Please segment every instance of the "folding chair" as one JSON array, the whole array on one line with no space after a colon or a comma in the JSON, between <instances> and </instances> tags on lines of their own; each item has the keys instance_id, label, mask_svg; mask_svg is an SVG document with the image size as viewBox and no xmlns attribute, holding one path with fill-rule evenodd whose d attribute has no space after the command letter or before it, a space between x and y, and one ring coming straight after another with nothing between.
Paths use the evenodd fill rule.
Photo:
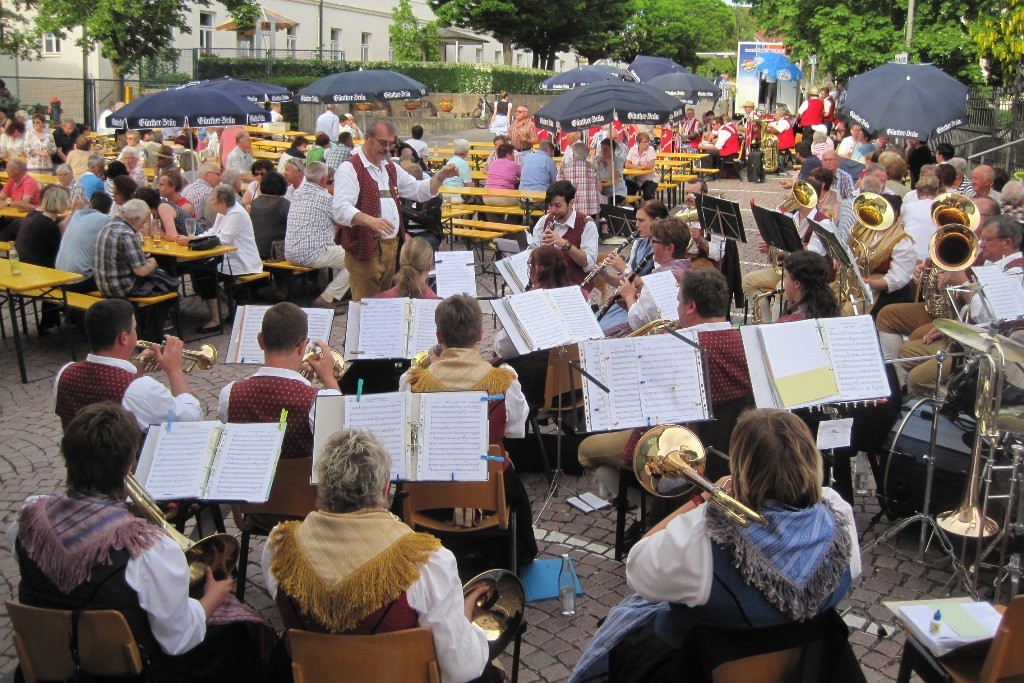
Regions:
<instances>
[{"instance_id":1,"label":"folding chair","mask_svg":"<svg viewBox=\"0 0 1024 683\"><path fill-rule=\"evenodd\" d=\"M408 683L441 683L440 670L430 630L424 627L366 636L324 634L292 629L286 633L291 654L294 683L312 683L322 681L337 680L339 676L347 680L372 682L401 681Z\"/></svg>"}]
</instances>

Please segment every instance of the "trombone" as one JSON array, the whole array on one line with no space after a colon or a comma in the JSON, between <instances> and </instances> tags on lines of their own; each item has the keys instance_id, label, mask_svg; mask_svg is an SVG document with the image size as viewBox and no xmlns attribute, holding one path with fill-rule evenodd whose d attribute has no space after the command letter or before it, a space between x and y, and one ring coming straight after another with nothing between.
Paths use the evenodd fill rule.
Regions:
<instances>
[{"instance_id":1,"label":"trombone","mask_svg":"<svg viewBox=\"0 0 1024 683\"><path fill-rule=\"evenodd\" d=\"M656 497L670 498L691 495L697 488L711 494L709 501L733 522L745 527L752 521L765 524L765 518L728 494L702 475L706 462L705 450L696 435L688 429L673 425L659 425L644 433L635 447L633 455L633 471L642 487ZM679 482L684 479L689 485Z\"/></svg>"},{"instance_id":2,"label":"trombone","mask_svg":"<svg viewBox=\"0 0 1024 683\"><path fill-rule=\"evenodd\" d=\"M218 357L217 349L209 344L204 344L197 350L183 350L182 355L184 360L182 368L183 372L189 373L196 369L203 371L209 370L216 364ZM143 349L131 358L144 372L154 372L160 368L153 356L145 355L146 351L155 348L163 349L165 345L138 339L135 347Z\"/></svg>"}]
</instances>

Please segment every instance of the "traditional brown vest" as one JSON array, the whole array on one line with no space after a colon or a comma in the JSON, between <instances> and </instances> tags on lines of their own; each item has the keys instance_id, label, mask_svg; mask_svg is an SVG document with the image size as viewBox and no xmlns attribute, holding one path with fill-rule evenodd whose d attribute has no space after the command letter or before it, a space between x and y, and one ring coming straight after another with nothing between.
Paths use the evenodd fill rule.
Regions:
<instances>
[{"instance_id":1,"label":"traditional brown vest","mask_svg":"<svg viewBox=\"0 0 1024 683\"><path fill-rule=\"evenodd\" d=\"M82 408L92 404L107 401L121 404L127 389L141 375L110 365L87 361L80 361L70 365L61 374L56 391L55 412L60 418L64 430Z\"/></svg>"},{"instance_id":2,"label":"traditional brown vest","mask_svg":"<svg viewBox=\"0 0 1024 683\"><path fill-rule=\"evenodd\" d=\"M367 169L362 159L357 153L346 160L353 165L359 185L359 193L355 206L361 212L374 217L381 217L381 200L378 182ZM355 257L365 260L372 259L376 240L376 233L368 227L340 226L334 240ZM397 171L390 159L386 164L390 193L399 209L399 238L405 228L401 218L401 204L397 184Z\"/></svg>"},{"instance_id":3,"label":"traditional brown vest","mask_svg":"<svg viewBox=\"0 0 1024 683\"><path fill-rule=\"evenodd\" d=\"M575 214L576 218L574 223L566 232L562 237L572 244L576 247L582 249L581 244L583 231L589 218L577 210ZM585 274L582 268L571 259L566 256L565 261L567 279L571 284L579 285L585 280ZM546 229L551 226L553 220L550 214L546 215L542 226L542 230ZM593 286L588 286L584 291L588 296Z\"/></svg>"},{"instance_id":4,"label":"traditional brown vest","mask_svg":"<svg viewBox=\"0 0 1024 683\"><path fill-rule=\"evenodd\" d=\"M281 451L281 458L303 458L312 456L313 436L309 424L309 413L318 392L316 388L294 379L268 376L258 376L233 383L229 396L228 411L228 423L255 423L278 422L282 408L288 411L285 434Z\"/></svg>"}]
</instances>

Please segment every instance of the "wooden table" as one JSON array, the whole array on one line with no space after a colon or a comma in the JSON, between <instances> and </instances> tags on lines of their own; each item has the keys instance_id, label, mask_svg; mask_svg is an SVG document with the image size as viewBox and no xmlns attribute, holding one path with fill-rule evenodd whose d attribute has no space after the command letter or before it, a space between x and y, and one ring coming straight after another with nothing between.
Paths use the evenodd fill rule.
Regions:
<instances>
[{"instance_id":1,"label":"wooden table","mask_svg":"<svg viewBox=\"0 0 1024 683\"><path fill-rule=\"evenodd\" d=\"M6 207L0 210L0 217L17 218L23 218L28 215L28 211L13 206L11 207ZM70 213L69 210L57 215L61 218L64 218Z\"/></svg>"},{"instance_id":2,"label":"wooden table","mask_svg":"<svg viewBox=\"0 0 1024 683\"><path fill-rule=\"evenodd\" d=\"M23 346L17 320L17 306L14 300L35 300L45 298L55 300L54 291L59 289L62 306L67 309L67 297L61 285L80 280L83 275L25 263L21 263L21 275L12 275L9 260L0 259L0 288L6 296L9 308L16 351L22 383L28 383L28 379ZM23 332L28 336L27 324L23 316ZM76 357L72 346L72 358Z\"/></svg>"},{"instance_id":3,"label":"wooden table","mask_svg":"<svg viewBox=\"0 0 1024 683\"><path fill-rule=\"evenodd\" d=\"M252 153L253 159L267 159L276 162L281 158L283 152L279 151L267 150L258 149L254 148Z\"/></svg>"},{"instance_id":4,"label":"wooden table","mask_svg":"<svg viewBox=\"0 0 1024 683\"><path fill-rule=\"evenodd\" d=\"M151 238L147 237L143 240L142 250L157 259L159 264L174 277L180 277L180 270L178 265L208 259L217 259L209 270L215 273L220 273L216 266L222 260L224 255L231 252L237 251L237 247L223 244L212 249L198 251L190 250L188 246L162 240L158 247ZM227 293L228 317L233 315L235 309L233 295L233 287L229 284L225 288ZM193 269L206 269L205 264L194 264ZM233 278L229 261L227 277Z\"/></svg>"},{"instance_id":5,"label":"wooden table","mask_svg":"<svg viewBox=\"0 0 1024 683\"><path fill-rule=\"evenodd\" d=\"M657 152L657 159L689 160L690 161L708 158L710 155L706 153L701 153L679 152L674 153L668 152Z\"/></svg>"},{"instance_id":6,"label":"wooden table","mask_svg":"<svg viewBox=\"0 0 1024 683\"><path fill-rule=\"evenodd\" d=\"M291 143L286 141L264 140L254 140L251 146L255 149L267 149L281 151L291 148Z\"/></svg>"},{"instance_id":7,"label":"wooden table","mask_svg":"<svg viewBox=\"0 0 1024 683\"><path fill-rule=\"evenodd\" d=\"M442 185L439 191L440 194L458 194L470 196L480 196L509 197L521 200L530 201L544 201L546 196L546 192L538 190L533 191L529 190L514 190L493 188L473 187L462 187L446 186Z\"/></svg>"},{"instance_id":8,"label":"wooden table","mask_svg":"<svg viewBox=\"0 0 1024 683\"><path fill-rule=\"evenodd\" d=\"M59 183L59 179L56 175L38 172L28 172L28 175L32 176L41 186L50 185ZM9 178L9 177L6 171L0 171L0 180L6 182Z\"/></svg>"}]
</instances>

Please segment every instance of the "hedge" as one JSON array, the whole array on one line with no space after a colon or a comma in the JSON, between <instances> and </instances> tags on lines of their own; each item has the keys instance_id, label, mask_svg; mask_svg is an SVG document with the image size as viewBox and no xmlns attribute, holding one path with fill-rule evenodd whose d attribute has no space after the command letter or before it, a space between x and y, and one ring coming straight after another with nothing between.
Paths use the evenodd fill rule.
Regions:
<instances>
[{"instance_id":1,"label":"hedge","mask_svg":"<svg viewBox=\"0 0 1024 683\"><path fill-rule=\"evenodd\" d=\"M551 72L533 69L488 64L433 62L353 62L317 60L243 58L229 58L214 56L200 56L196 77L214 79L227 75L265 81L293 89L304 87L318 78L341 71L363 69L385 69L405 74L423 83L432 92L475 93L493 93L503 91L521 94L540 94L539 83L551 76Z\"/></svg>"}]
</instances>

